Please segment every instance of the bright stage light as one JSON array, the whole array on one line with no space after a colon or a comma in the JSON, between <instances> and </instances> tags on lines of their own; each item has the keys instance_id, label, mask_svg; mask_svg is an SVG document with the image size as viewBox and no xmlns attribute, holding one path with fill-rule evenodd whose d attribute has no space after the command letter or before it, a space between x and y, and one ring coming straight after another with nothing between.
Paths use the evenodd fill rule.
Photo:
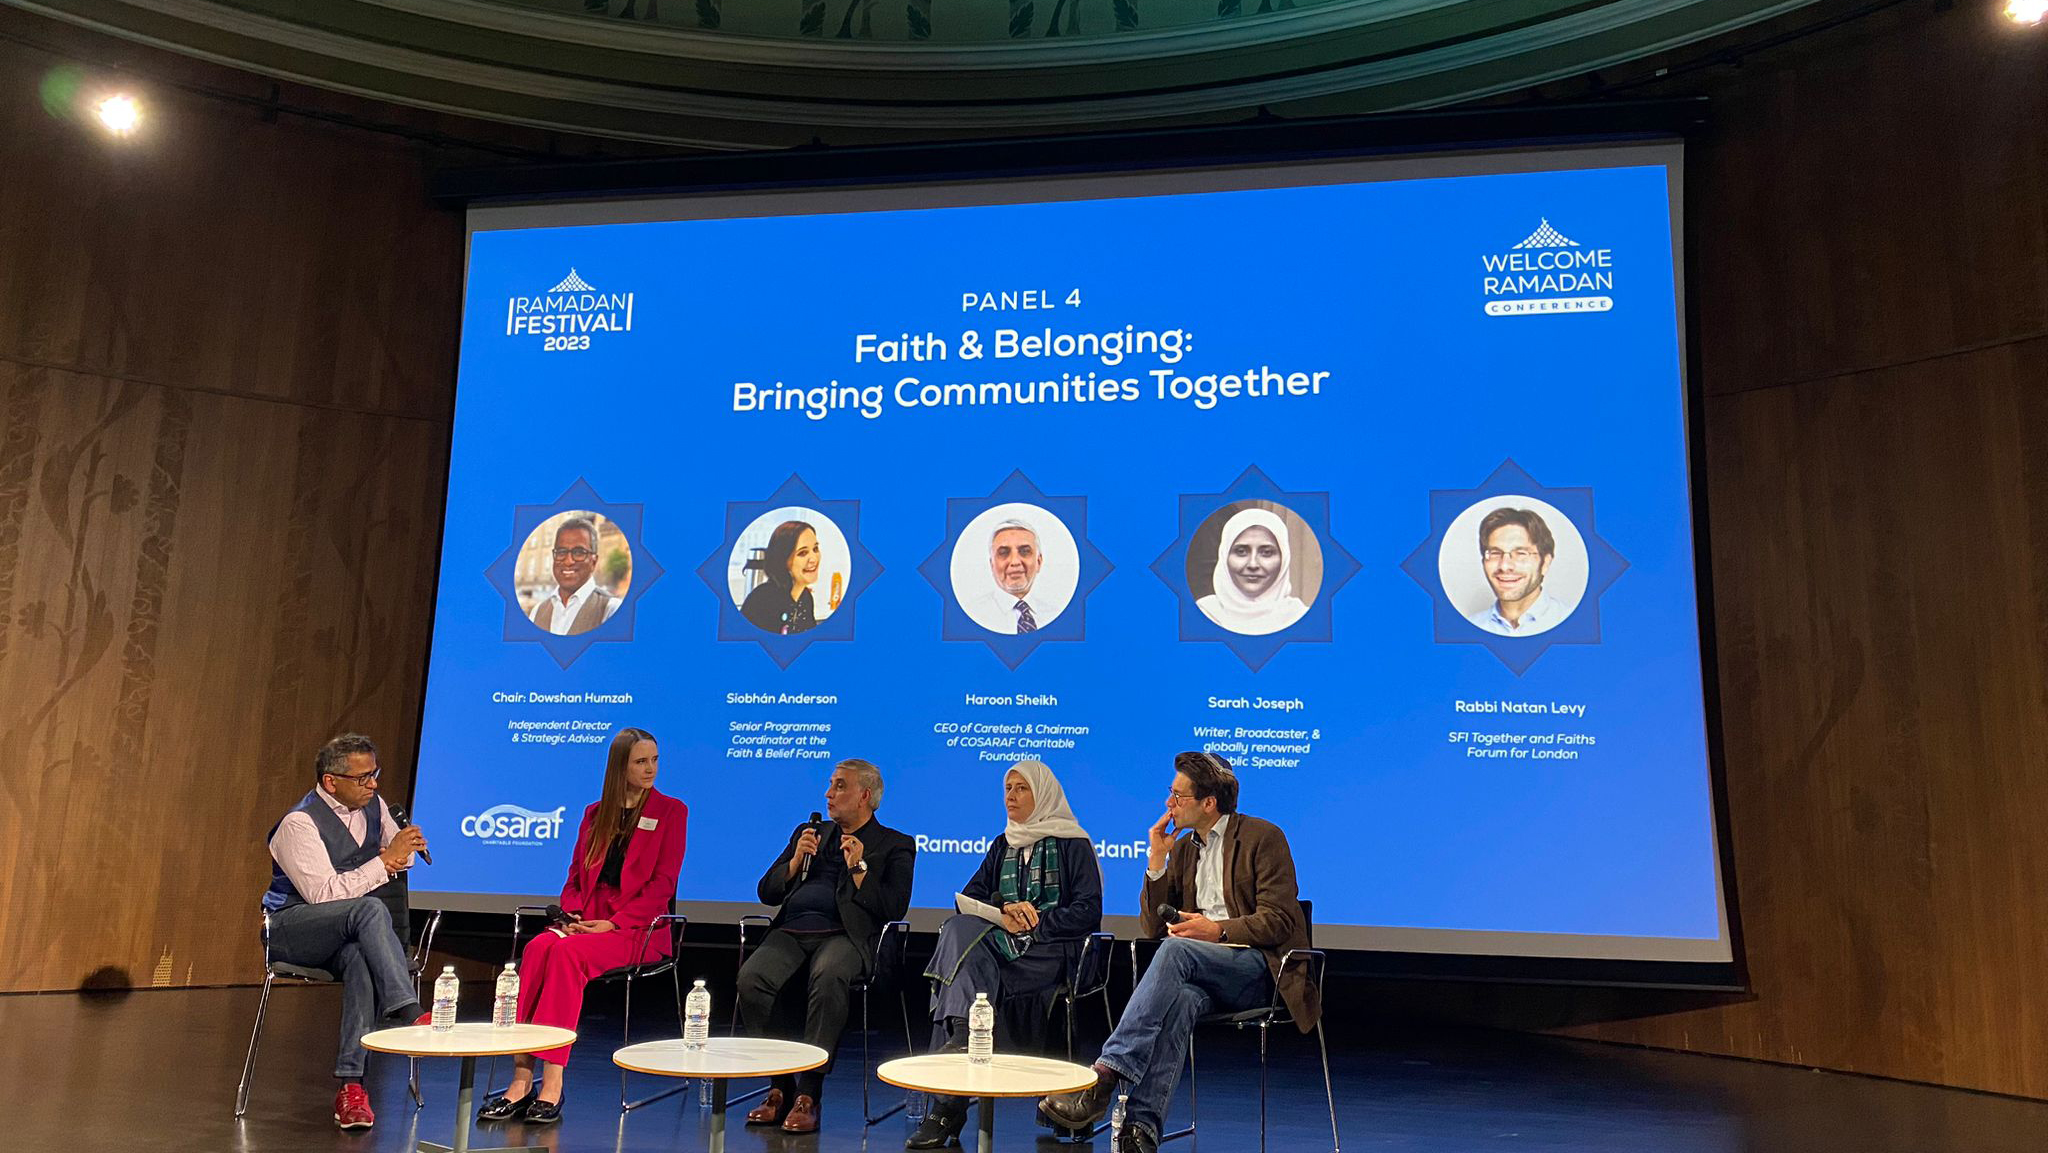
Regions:
<instances>
[{"instance_id":1,"label":"bright stage light","mask_svg":"<svg viewBox=\"0 0 2048 1153\"><path fill-rule=\"evenodd\" d=\"M133 132L139 127L142 117L141 109L134 99L124 94L114 94L101 99L95 107L95 112L102 126L111 133L124 136Z\"/></svg>"},{"instance_id":2,"label":"bright stage light","mask_svg":"<svg viewBox=\"0 0 2048 1153\"><path fill-rule=\"evenodd\" d=\"M2048 0L2008 0L2003 10L2006 17L2016 23L2028 25L2038 25L2048 14Z\"/></svg>"}]
</instances>

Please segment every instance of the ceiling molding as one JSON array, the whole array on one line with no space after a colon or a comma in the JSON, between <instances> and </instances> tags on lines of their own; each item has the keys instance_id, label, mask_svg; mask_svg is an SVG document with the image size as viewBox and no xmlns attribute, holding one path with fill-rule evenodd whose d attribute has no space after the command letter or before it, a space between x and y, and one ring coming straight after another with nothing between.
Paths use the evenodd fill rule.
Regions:
<instances>
[{"instance_id":1,"label":"ceiling molding","mask_svg":"<svg viewBox=\"0 0 2048 1153\"><path fill-rule=\"evenodd\" d=\"M920 43L753 37L564 15L495 0L326 0L311 9L295 0L0 0L109 34L281 78L433 109L558 130L709 147L738 148L786 145L832 129L838 143L1214 120L1254 110L1329 109L1361 112L1438 107L1641 58L1797 8L1811 0L1336 0L1286 12L1149 33L988 43Z\"/></svg>"}]
</instances>

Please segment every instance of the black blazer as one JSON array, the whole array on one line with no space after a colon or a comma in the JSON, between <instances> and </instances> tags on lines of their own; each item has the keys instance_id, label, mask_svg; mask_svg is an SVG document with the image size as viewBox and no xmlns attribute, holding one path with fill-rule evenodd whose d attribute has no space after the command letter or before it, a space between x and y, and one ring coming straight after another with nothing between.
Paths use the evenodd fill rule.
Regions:
<instances>
[{"instance_id":1,"label":"black blazer","mask_svg":"<svg viewBox=\"0 0 2048 1153\"><path fill-rule=\"evenodd\" d=\"M857 832L869 870L867 881L856 887L851 872L842 872L836 894L841 924L860 952L867 972L873 972L875 952L884 923L905 918L911 898L916 850L914 839L872 819ZM781 908L789 891L797 882L788 875L787 864L807 823L799 825L758 883L757 894L761 904L778 907L770 929L781 927L786 911ZM820 844L819 854L839 855L841 829L835 824Z\"/></svg>"}]
</instances>

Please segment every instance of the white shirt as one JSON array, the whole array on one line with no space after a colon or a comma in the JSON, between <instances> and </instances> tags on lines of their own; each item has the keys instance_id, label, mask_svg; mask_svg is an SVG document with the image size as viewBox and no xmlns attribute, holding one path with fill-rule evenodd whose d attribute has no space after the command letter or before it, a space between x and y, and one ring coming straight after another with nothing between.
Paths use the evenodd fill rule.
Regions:
<instances>
[{"instance_id":1,"label":"white shirt","mask_svg":"<svg viewBox=\"0 0 2048 1153\"><path fill-rule=\"evenodd\" d=\"M337 873L311 815L296 808L284 817L268 844L271 854L305 902L313 904L362 896L384 884L389 878L380 859L374 858L345 874ZM315 789L358 844L364 843L368 827L367 809L350 811L322 786ZM384 844L400 831L381 796L371 800L381 820Z\"/></svg>"},{"instance_id":2,"label":"white shirt","mask_svg":"<svg viewBox=\"0 0 2048 1153\"><path fill-rule=\"evenodd\" d=\"M1223 839L1230 817L1227 813L1219 816L1206 839L1195 833L1196 842L1200 846L1195 871L1195 909L1210 920L1219 922L1229 918L1225 892L1225 854ZM1154 872L1148 870L1148 880L1155 880L1164 875L1166 867Z\"/></svg>"},{"instance_id":3,"label":"white shirt","mask_svg":"<svg viewBox=\"0 0 2048 1153\"><path fill-rule=\"evenodd\" d=\"M1500 613L1498 600L1492 601L1483 609L1469 616L1468 620L1485 631L1504 636L1527 636L1545 632L1559 624L1569 615L1569 609L1554 595L1546 591L1540 595L1538 603L1523 613L1517 622L1511 623Z\"/></svg>"},{"instance_id":4,"label":"white shirt","mask_svg":"<svg viewBox=\"0 0 2048 1153\"><path fill-rule=\"evenodd\" d=\"M593 576L585 581L565 603L559 597L559 586L551 586L546 596L536 602L528 618L537 624L542 606L550 601L555 602L548 629L554 636L568 635L568 630L589 598L598 589ZM621 598L611 597L606 605L603 619L608 620L618 609Z\"/></svg>"},{"instance_id":5,"label":"white shirt","mask_svg":"<svg viewBox=\"0 0 2048 1153\"><path fill-rule=\"evenodd\" d=\"M993 632L1016 636L1021 613L1016 607L1020 599L1031 608L1035 628L1043 628L1055 618L1063 606L1054 607L1035 591L1020 598L997 587L984 594L969 599L963 603L963 608L975 623Z\"/></svg>"}]
</instances>

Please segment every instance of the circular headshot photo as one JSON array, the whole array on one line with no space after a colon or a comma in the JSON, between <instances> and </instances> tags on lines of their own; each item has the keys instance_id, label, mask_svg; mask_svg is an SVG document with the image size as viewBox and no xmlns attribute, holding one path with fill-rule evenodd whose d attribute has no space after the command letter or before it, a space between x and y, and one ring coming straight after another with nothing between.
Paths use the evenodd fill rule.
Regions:
<instances>
[{"instance_id":1,"label":"circular headshot photo","mask_svg":"<svg viewBox=\"0 0 2048 1153\"><path fill-rule=\"evenodd\" d=\"M513 581L522 611L537 628L555 635L575 635L589 631L613 616L629 590L632 576L632 549L624 533L614 522L594 511L572 510L553 515L536 527L523 542L515 564Z\"/></svg>"},{"instance_id":2,"label":"circular headshot photo","mask_svg":"<svg viewBox=\"0 0 2048 1153\"><path fill-rule=\"evenodd\" d=\"M1451 604L1476 627L1496 635L1516 637L1539 635L1568 620L1583 598L1589 581L1589 556L1583 533L1557 507L1531 496L1505 495L1487 498L1465 509L1452 521L1440 550L1439 573L1442 587Z\"/></svg>"},{"instance_id":3,"label":"circular headshot photo","mask_svg":"<svg viewBox=\"0 0 2048 1153\"><path fill-rule=\"evenodd\" d=\"M1320 590L1323 562L1319 541L1303 519L1291 509L1269 500L1246 500L1225 505L1208 516L1194 534L1187 557L1187 579L1197 607L1208 619L1228 631L1242 635L1267 635L1289 627L1305 614Z\"/></svg>"},{"instance_id":4,"label":"circular headshot photo","mask_svg":"<svg viewBox=\"0 0 2048 1153\"><path fill-rule=\"evenodd\" d=\"M1027 634L1051 623L1069 606L1079 582L1079 549L1073 534L1056 515L1039 506L1014 501L989 508L972 519L956 541L949 566L954 598L970 618L983 629L1003 635Z\"/></svg>"},{"instance_id":5,"label":"circular headshot photo","mask_svg":"<svg viewBox=\"0 0 2048 1153\"><path fill-rule=\"evenodd\" d=\"M728 566L728 590L743 617L757 628L772 634L790 635L808 631L837 611L848 585L852 549L837 523L816 509L790 505L764 513L749 523L733 545Z\"/></svg>"}]
</instances>

